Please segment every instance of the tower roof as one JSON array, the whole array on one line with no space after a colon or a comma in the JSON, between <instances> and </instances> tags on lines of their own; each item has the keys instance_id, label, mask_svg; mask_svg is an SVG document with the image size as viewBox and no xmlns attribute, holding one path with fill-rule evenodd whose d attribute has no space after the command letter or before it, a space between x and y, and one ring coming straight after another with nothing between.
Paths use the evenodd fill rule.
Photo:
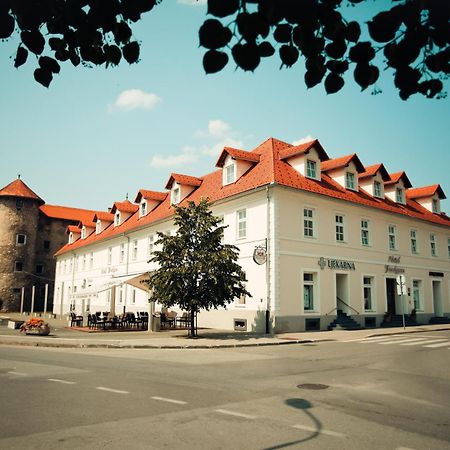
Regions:
<instances>
[{"instance_id":1,"label":"tower roof","mask_svg":"<svg viewBox=\"0 0 450 450\"><path fill-rule=\"evenodd\" d=\"M0 190L0 196L22 198L26 198L38 201L40 204L44 204L46 202L42 199L33 191L19 178L18 178Z\"/></svg>"}]
</instances>

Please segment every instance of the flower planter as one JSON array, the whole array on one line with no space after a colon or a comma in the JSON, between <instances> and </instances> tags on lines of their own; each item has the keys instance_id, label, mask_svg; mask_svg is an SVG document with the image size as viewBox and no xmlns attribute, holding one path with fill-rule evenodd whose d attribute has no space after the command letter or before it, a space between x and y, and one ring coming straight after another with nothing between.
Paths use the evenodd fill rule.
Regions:
<instances>
[{"instance_id":1,"label":"flower planter","mask_svg":"<svg viewBox=\"0 0 450 450\"><path fill-rule=\"evenodd\" d=\"M25 332L26 335L32 335L45 336L49 335L50 331L50 327L48 325L44 325L44 326L27 329Z\"/></svg>"}]
</instances>

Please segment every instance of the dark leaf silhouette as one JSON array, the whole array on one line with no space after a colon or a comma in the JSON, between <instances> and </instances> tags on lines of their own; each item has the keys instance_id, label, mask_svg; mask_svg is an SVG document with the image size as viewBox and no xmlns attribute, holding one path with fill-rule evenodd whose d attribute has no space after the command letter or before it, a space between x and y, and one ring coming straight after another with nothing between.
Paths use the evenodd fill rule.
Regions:
<instances>
[{"instance_id":1,"label":"dark leaf silhouette","mask_svg":"<svg viewBox=\"0 0 450 450\"><path fill-rule=\"evenodd\" d=\"M15 21L13 17L5 11L0 11L0 39L6 39L10 37L14 31L15 27Z\"/></svg>"},{"instance_id":2,"label":"dark leaf silhouette","mask_svg":"<svg viewBox=\"0 0 450 450\"><path fill-rule=\"evenodd\" d=\"M21 35L21 39L24 45L33 53L39 55L43 52L45 44L45 40L42 34L37 30L30 31L22 31Z\"/></svg>"},{"instance_id":3,"label":"dark leaf silhouette","mask_svg":"<svg viewBox=\"0 0 450 450\"><path fill-rule=\"evenodd\" d=\"M36 81L43 85L43 86L48 88L53 78L52 72L49 70L39 67L41 68L37 68L34 72L34 77Z\"/></svg>"},{"instance_id":4,"label":"dark leaf silhouette","mask_svg":"<svg viewBox=\"0 0 450 450\"><path fill-rule=\"evenodd\" d=\"M249 71L254 71L260 63L260 57L258 47L254 44L248 43L243 44L236 44L232 49L232 54L235 61L238 66L244 70Z\"/></svg>"},{"instance_id":5,"label":"dark leaf silhouette","mask_svg":"<svg viewBox=\"0 0 450 450\"><path fill-rule=\"evenodd\" d=\"M325 87L327 94L332 94L338 92L344 85L344 81L342 77L337 74L330 72L327 76L324 83L325 83Z\"/></svg>"},{"instance_id":6,"label":"dark leaf silhouette","mask_svg":"<svg viewBox=\"0 0 450 450\"><path fill-rule=\"evenodd\" d=\"M228 62L229 58L226 53L215 50L210 50L206 52L203 58L203 65L204 69L207 74L214 73L218 72L223 69Z\"/></svg>"},{"instance_id":7,"label":"dark leaf silhouette","mask_svg":"<svg viewBox=\"0 0 450 450\"><path fill-rule=\"evenodd\" d=\"M14 67L17 68L24 64L27 60L28 55L28 51L24 48L25 47L19 46L17 50L16 56L15 58Z\"/></svg>"},{"instance_id":8,"label":"dark leaf silhouette","mask_svg":"<svg viewBox=\"0 0 450 450\"><path fill-rule=\"evenodd\" d=\"M208 0L208 13L217 17L225 17L234 14L238 10L239 6L239 0L225 0L227 1L219 0Z\"/></svg>"},{"instance_id":9,"label":"dark leaf silhouette","mask_svg":"<svg viewBox=\"0 0 450 450\"><path fill-rule=\"evenodd\" d=\"M40 67L46 71L50 71L51 73L56 74L60 72L60 66L56 60L47 56L41 56L39 59L39 63Z\"/></svg>"},{"instance_id":10,"label":"dark leaf silhouette","mask_svg":"<svg viewBox=\"0 0 450 450\"><path fill-rule=\"evenodd\" d=\"M232 34L230 30L222 25L220 21L216 19L209 19L204 22L199 31L199 35L200 45L208 49L218 49L225 46L231 40Z\"/></svg>"},{"instance_id":11,"label":"dark leaf silhouette","mask_svg":"<svg viewBox=\"0 0 450 450\"><path fill-rule=\"evenodd\" d=\"M139 44L136 41L128 43L122 49L123 56L128 63L132 64L137 62L139 58L140 50Z\"/></svg>"},{"instance_id":12,"label":"dark leaf silhouette","mask_svg":"<svg viewBox=\"0 0 450 450\"><path fill-rule=\"evenodd\" d=\"M272 56L275 52L275 50L271 43L267 41L263 41L258 45L259 55L262 57L268 57Z\"/></svg>"},{"instance_id":13,"label":"dark leaf silhouette","mask_svg":"<svg viewBox=\"0 0 450 450\"><path fill-rule=\"evenodd\" d=\"M280 58L282 62L285 66L290 67L298 61L299 54L298 50L292 45L282 45L279 50Z\"/></svg>"}]
</instances>

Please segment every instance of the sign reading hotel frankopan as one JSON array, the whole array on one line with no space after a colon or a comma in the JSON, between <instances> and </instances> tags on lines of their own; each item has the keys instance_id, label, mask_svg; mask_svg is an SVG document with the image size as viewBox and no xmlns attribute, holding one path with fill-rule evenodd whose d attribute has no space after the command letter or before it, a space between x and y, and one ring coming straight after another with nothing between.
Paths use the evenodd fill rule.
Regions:
<instances>
[{"instance_id":1,"label":"sign reading hotel frankopan","mask_svg":"<svg viewBox=\"0 0 450 450\"><path fill-rule=\"evenodd\" d=\"M326 267L332 269L351 270L355 270L355 263L352 261L333 259L328 259L321 257L318 262L318 264L322 270Z\"/></svg>"},{"instance_id":2,"label":"sign reading hotel frankopan","mask_svg":"<svg viewBox=\"0 0 450 450\"><path fill-rule=\"evenodd\" d=\"M396 256L390 255L388 258L388 263L391 263L384 266L385 270L385 273L401 274L405 273L405 269L396 265L391 265L394 264L400 264L400 256Z\"/></svg>"}]
</instances>

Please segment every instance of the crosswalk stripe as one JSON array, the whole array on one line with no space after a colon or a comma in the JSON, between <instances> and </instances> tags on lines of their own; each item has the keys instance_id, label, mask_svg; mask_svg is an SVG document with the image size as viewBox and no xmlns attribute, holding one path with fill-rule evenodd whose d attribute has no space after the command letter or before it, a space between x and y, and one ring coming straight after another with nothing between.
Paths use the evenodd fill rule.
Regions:
<instances>
[{"instance_id":1,"label":"crosswalk stripe","mask_svg":"<svg viewBox=\"0 0 450 450\"><path fill-rule=\"evenodd\" d=\"M154 400L156 400L170 403L183 405L187 404L187 402L179 400L169 398L154 396L152 397L150 397Z\"/></svg>"},{"instance_id":2,"label":"crosswalk stripe","mask_svg":"<svg viewBox=\"0 0 450 450\"><path fill-rule=\"evenodd\" d=\"M449 346L450 348L450 341L446 340L445 342L438 343L429 345L425 345L424 347L429 348L436 348L440 347Z\"/></svg>"},{"instance_id":3,"label":"crosswalk stripe","mask_svg":"<svg viewBox=\"0 0 450 450\"><path fill-rule=\"evenodd\" d=\"M76 382L64 380L58 379L50 379L49 377L48 381L56 382L58 383L72 385L76 384Z\"/></svg>"},{"instance_id":4,"label":"crosswalk stripe","mask_svg":"<svg viewBox=\"0 0 450 450\"><path fill-rule=\"evenodd\" d=\"M346 435L341 433L336 432L329 430L321 429L317 429L313 427L309 426L299 425L294 425L291 427L298 429L311 432L315 432L315 433L327 435L335 437L342 437L340 438L346 437Z\"/></svg>"},{"instance_id":5,"label":"crosswalk stripe","mask_svg":"<svg viewBox=\"0 0 450 450\"><path fill-rule=\"evenodd\" d=\"M120 390L108 388L106 387L96 387L97 390L99 390L113 393L124 394L129 394L129 392L127 391Z\"/></svg>"},{"instance_id":6,"label":"crosswalk stripe","mask_svg":"<svg viewBox=\"0 0 450 450\"><path fill-rule=\"evenodd\" d=\"M377 342L381 345L387 345L401 343L408 342L423 341L428 339L418 338L408 338L406 339L399 339L381 342Z\"/></svg>"},{"instance_id":7,"label":"crosswalk stripe","mask_svg":"<svg viewBox=\"0 0 450 450\"><path fill-rule=\"evenodd\" d=\"M248 419L252 420L257 418L257 416L250 415L233 411L221 409L218 409L214 411L222 414L234 416Z\"/></svg>"},{"instance_id":8,"label":"crosswalk stripe","mask_svg":"<svg viewBox=\"0 0 450 450\"><path fill-rule=\"evenodd\" d=\"M420 342L412 342L400 344L400 345L409 346L417 345L430 344L436 342L441 341L440 339L434 340L425 339Z\"/></svg>"}]
</instances>

